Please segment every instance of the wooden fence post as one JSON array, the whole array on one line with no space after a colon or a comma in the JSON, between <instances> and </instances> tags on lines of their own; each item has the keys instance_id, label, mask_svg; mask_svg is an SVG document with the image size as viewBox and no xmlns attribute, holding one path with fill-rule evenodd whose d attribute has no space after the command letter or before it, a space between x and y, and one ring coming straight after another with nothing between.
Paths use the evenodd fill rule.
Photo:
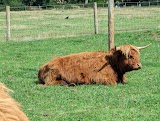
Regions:
<instances>
[{"instance_id":1,"label":"wooden fence post","mask_svg":"<svg viewBox=\"0 0 160 121\"><path fill-rule=\"evenodd\" d=\"M9 41L10 39L10 6L6 6L6 40Z\"/></svg>"},{"instance_id":2,"label":"wooden fence post","mask_svg":"<svg viewBox=\"0 0 160 121\"><path fill-rule=\"evenodd\" d=\"M114 48L114 0L109 0L108 9L108 49L111 50L109 49Z\"/></svg>"},{"instance_id":3,"label":"wooden fence post","mask_svg":"<svg viewBox=\"0 0 160 121\"><path fill-rule=\"evenodd\" d=\"M93 5L94 13L94 30L95 34L98 34L98 22L97 9L97 4L98 3L94 2L94 7Z\"/></svg>"}]
</instances>

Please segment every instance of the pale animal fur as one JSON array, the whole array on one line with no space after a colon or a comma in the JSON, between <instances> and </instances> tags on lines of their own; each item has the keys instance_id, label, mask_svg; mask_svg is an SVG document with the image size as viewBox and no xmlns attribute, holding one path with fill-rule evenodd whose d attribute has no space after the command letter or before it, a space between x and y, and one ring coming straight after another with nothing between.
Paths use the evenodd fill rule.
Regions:
<instances>
[{"instance_id":1,"label":"pale animal fur","mask_svg":"<svg viewBox=\"0 0 160 121\"><path fill-rule=\"evenodd\" d=\"M7 88L4 84L0 83L0 121L29 121L27 117L20 108L21 107L19 103L14 100L8 93L11 92L13 92Z\"/></svg>"}]
</instances>

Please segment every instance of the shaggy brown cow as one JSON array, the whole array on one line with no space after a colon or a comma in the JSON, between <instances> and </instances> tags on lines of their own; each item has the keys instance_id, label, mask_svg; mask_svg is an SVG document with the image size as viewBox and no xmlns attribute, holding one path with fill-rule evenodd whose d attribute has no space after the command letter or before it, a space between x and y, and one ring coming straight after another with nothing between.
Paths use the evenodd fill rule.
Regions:
<instances>
[{"instance_id":1,"label":"shaggy brown cow","mask_svg":"<svg viewBox=\"0 0 160 121\"><path fill-rule=\"evenodd\" d=\"M125 84L126 80L124 74L127 72L140 69L142 66L139 60L140 52L139 54L139 49L147 48L150 44L146 46L142 47L137 47L129 44L127 45L123 45L119 47L109 50L111 51L103 52L85 52L76 54L72 54L67 56L57 57L41 67L38 73L39 82L42 84L51 85L55 85L60 84L60 85L81 84L90 84L95 83L109 85L114 85L120 82Z\"/></svg>"},{"instance_id":2,"label":"shaggy brown cow","mask_svg":"<svg viewBox=\"0 0 160 121\"><path fill-rule=\"evenodd\" d=\"M7 92L10 91L12 91L7 88L1 83L0 84L0 121L29 121L26 115L21 111L19 103L18 103L12 98L11 97Z\"/></svg>"}]
</instances>

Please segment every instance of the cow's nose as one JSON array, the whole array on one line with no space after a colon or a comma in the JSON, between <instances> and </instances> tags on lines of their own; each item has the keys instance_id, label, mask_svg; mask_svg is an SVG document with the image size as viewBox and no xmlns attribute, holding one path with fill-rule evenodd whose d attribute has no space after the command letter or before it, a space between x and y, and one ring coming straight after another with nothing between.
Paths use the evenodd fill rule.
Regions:
<instances>
[{"instance_id":1,"label":"cow's nose","mask_svg":"<svg viewBox=\"0 0 160 121\"><path fill-rule=\"evenodd\" d=\"M139 69L142 68L142 64L141 63L137 63L137 66Z\"/></svg>"}]
</instances>

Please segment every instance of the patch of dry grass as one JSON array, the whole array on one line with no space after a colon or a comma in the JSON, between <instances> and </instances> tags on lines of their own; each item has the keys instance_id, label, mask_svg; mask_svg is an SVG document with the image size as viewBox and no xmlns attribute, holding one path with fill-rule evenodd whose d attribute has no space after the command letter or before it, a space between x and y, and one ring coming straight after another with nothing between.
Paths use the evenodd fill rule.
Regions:
<instances>
[{"instance_id":1,"label":"patch of dry grass","mask_svg":"<svg viewBox=\"0 0 160 121\"><path fill-rule=\"evenodd\" d=\"M67 37L78 36L83 35L94 34L94 27L93 22L94 24L93 15L93 9L91 8L78 8L80 9L75 9L63 10L59 9L30 11L11 11L11 40L28 40L40 38L58 38ZM156 29L160 29L160 9L156 7L138 7L140 8L135 7L135 8L130 7L128 8L116 8L115 11L115 32L130 31L137 31L141 30L142 31L147 29L151 30ZM107 33L108 27L108 15L107 8L98 8L99 33ZM5 12L0 12L0 41L5 41L6 26L5 17ZM68 15L70 19L65 19Z\"/></svg>"}]
</instances>

